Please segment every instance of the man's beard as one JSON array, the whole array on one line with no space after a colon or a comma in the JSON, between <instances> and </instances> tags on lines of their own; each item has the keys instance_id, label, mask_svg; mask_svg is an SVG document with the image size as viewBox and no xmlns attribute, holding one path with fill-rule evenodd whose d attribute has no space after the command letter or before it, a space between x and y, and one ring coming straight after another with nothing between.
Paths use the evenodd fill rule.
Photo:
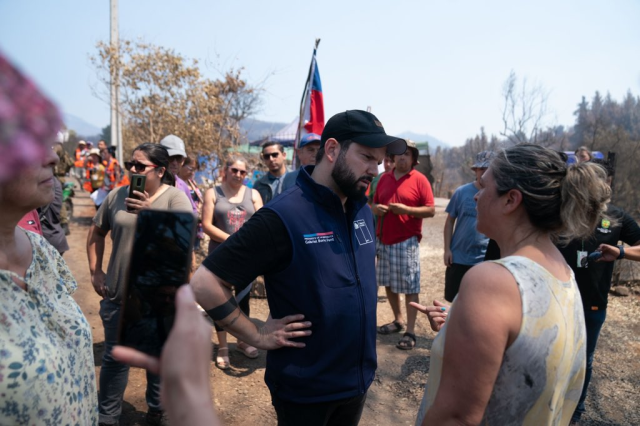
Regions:
<instances>
[{"instance_id":1,"label":"man's beard","mask_svg":"<svg viewBox=\"0 0 640 426\"><path fill-rule=\"evenodd\" d=\"M359 187L359 181L365 181L370 184L372 181L372 177L367 175L356 177L354 173L350 170L346 162L346 150L341 150L331 175L333 180L344 195L348 198L354 200L362 199L365 195L366 191L368 187Z\"/></svg>"}]
</instances>

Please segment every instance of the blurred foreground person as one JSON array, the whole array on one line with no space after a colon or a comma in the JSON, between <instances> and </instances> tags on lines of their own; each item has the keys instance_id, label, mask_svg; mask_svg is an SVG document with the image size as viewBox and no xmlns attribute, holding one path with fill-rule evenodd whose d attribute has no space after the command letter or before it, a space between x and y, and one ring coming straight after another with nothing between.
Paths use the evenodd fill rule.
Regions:
<instances>
[{"instance_id":1,"label":"blurred foreground person","mask_svg":"<svg viewBox=\"0 0 640 426\"><path fill-rule=\"evenodd\" d=\"M115 360L111 353L112 349L116 342L123 294L132 248L138 212L144 209L170 210L191 212L191 204L183 192L173 187L174 179L168 170L169 156L166 148L158 144L146 143L135 148L129 161L124 164L130 172L146 176L144 193L134 191L135 198L128 198L129 187L121 187L110 192L93 219L93 225L89 232L87 242L87 251L92 282L94 289L102 298L100 302L100 315L104 327L105 339L105 346L100 373L100 394L99 403L100 423L106 425L117 425L122 411L122 400L127 385L129 367ZM157 425L166 424L166 418L163 414L160 402L160 381L158 375L147 373L146 401L149 408L146 419L148 425ZM105 237L111 232L112 248L106 275L103 271L103 258L105 246ZM159 355L160 348L149 348Z\"/></svg>"},{"instance_id":2,"label":"blurred foreground person","mask_svg":"<svg viewBox=\"0 0 640 426\"><path fill-rule=\"evenodd\" d=\"M589 237L603 213L610 195L603 168L589 162L567 167L565 155L539 146L525 144L504 150L498 154L480 180L481 188L477 195L477 230L498 242L503 259L476 265L465 274L456 300L449 308L437 302L430 308L414 304L419 310L428 313L432 328L440 331L432 346L429 379L416 423L424 425L483 424L508 425L568 425L578 402L585 375L585 327L581 299L573 274L553 241Z\"/></svg>"},{"instance_id":3,"label":"blurred foreground person","mask_svg":"<svg viewBox=\"0 0 640 426\"><path fill-rule=\"evenodd\" d=\"M71 295L78 287L62 257L43 237L16 227L19 221L25 214L53 202L55 178L53 170L58 160L52 148L61 123L57 109L0 54L0 153L0 425L46 425L96 425L98 420L92 337L90 325Z\"/></svg>"},{"instance_id":4,"label":"blurred foreground person","mask_svg":"<svg viewBox=\"0 0 640 426\"><path fill-rule=\"evenodd\" d=\"M189 285L184 285L176 294L176 315L174 324L159 359L127 347L119 346L114 347L112 354L118 361L146 369L151 373L161 377L161 399L171 425L206 426L218 426L222 424L216 414L211 393L209 365L211 353L211 326L202 316L196 305L192 289Z\"/></svg>"}]
</instances>

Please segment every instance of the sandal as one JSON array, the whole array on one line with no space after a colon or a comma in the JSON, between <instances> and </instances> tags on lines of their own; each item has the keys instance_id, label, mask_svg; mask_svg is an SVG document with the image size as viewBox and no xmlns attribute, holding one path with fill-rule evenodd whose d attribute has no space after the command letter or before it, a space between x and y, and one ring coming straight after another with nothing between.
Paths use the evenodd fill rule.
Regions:
<instances>
[{"instance_id":1,"label":"sandal","mask_svg":"<svg viewBox=\"0 0 640 426\"><path fill-rule=\"evenodd\" d=\"M258 349L243 342L242 343L238 343L236 346L236 351L237 351L243 354L248 358L253 359L257 358L259 355Z\"/></svg>"},{"instance_id":2,"label":"sandal","mask_svg":"<svg viewBox=\"0 0 640 426\"><path fill-rule=\"evenodd\" d=\"M407 332L405 332L403 336L396 346L398 349L405 350L410 350L414 348L416 344L416 338L415 334Z\"/></svg>"},{"instance_id":3,"label":"sandal","mask_svg":"<svg viewBox=\"0 0 640 426\"><path fill-rule=\"evenodd\" d=\"M400 332L404 329L404 325L401 323L394 321L393 322L386 324L382 326L378 327L378 333L384 335Z\"/></svg>"},{"instance_id":4,"label":"sandal","mask_svg":"<svg viewBox=\"0 0 640 426\"><path fill-rule=\"evenodd\" d=\"M228 347L223 347L225 348L219 348L215 363L218 368L222 370L226 370L230 368L230 363L228 353ZM220 354L224 351L225 355Z\"/></svg>"}]
</instances>

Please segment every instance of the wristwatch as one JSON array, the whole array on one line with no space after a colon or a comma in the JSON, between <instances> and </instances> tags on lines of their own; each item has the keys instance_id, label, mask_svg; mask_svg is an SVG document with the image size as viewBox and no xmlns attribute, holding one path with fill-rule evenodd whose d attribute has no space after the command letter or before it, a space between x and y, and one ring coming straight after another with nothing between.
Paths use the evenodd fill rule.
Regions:
<instances>
[{"instance_id":1,"label":"wristwatch","mask_svg":"<svg viewBox=\"0 0 640 426\"><path fill-rule=\"evenodd\" d=\"M623 259L625 255L624 247L623 245L619 245L617 246L620 252L619 257L618 255L617 259Z\"/></svg>"}]
</instances>

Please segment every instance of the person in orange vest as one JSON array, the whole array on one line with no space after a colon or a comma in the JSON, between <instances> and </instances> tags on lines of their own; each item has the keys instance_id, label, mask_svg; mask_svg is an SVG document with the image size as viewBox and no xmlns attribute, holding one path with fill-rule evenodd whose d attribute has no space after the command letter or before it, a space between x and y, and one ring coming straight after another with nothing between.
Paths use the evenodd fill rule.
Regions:
<instances>
[{"instance_id":1,"label":"person in orange vest","mask_svg":"<svg viewBox=\"0 0 640 426\"><path fill-rule=\"evenodd\" d=\"M81 186L83 186L84 168L86 156L88 155L88 151L86 142L84 140L80 140L77 147L75 151L74 172L75 177L79 180Z\"/></svg>"},{"instance_id":2,"label":"person in orange vest","mask_svg":"<svg viewBox=\"0 0 640 426\"><path fill-rule=\"evenodd\" d=\"M105 167L105 175L103 187L106 191L110 191L116 187L118 183L121 179L123 174L122 170L115 156L115 147L109 147L100 151L102 158L102 163Z\"/></svg>"},{"instance_id":3,"label":"person in orange vest","mask_svg":"<svg viewBox=\"0 0 640 426\"><path fill-rule=\"evenodd\" d=\"M102 158L99 149L94 148L89 151L89 158L85 164L86 176L87 182L85 182L85 188L88 192L92 192L102 187L105 179L105 168L102 162Z\"/></svg>"}]
</instances>

